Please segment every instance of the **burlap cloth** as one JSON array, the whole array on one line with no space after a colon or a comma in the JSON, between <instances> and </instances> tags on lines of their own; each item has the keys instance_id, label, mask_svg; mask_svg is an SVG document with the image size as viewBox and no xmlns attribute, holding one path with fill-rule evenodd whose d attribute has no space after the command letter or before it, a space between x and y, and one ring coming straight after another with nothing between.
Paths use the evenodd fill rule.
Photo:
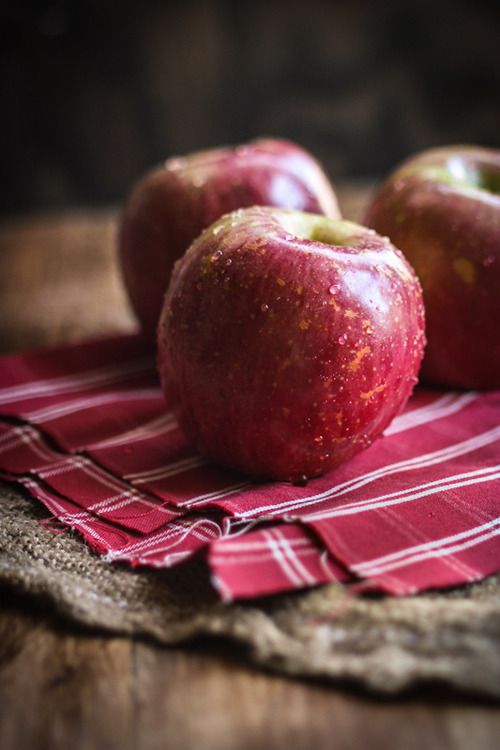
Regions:
<instances>
[{"instance_id":1,"label":"burlap cloth","mask_svg":"<svg viewBox=\"0 0 500 750\"><path fill-rule=\"evenodd\" d=\"M500 698L500 576L491 577L480 583L448 591L403 598L377 597L355 597L341 585L331 585L299 594L279 596L257 602L229 604L219 602L211 590L203 564L167 571L136 570L105 562L89 550L79 537L68 531L55 535L38 523L46 512L29 498L0 483L0 583L34 595L47 596L61 614L83 624L123 634L152 637L160 643L171 644L200 635L225 636L248 645L251 659L263 666L284 673L352 682L380 693L393 694L423 682L436 681L452 688Z\"/></svg>"}]
</instances>

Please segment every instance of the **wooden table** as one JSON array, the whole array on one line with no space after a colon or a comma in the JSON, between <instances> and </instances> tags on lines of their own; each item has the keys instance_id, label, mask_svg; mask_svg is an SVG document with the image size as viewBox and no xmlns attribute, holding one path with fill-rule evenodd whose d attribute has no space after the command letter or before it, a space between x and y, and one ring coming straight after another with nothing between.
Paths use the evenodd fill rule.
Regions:
<instances>
[{"instance_id":1,"label":"wooden table","mask_svg":"<svg viewBox=\"0 0 500 750\"><path fill-rule=\"evenodd\" d=\"M82 631L56 617L45 605L0 589L0 750L88 750L93 749L126 750L260 748L271 750L395 748L414 749L484 750L500 747L500 712L495 705L471 699L446 697L436 691L422 691L398 701L382 701L346 689L271 676L251 667L237 648L225 643L200 643L191 647L163 648L143 642ZM116 269L114 251L116 212L81 211L63 215L21 217L0 224L0 347L3 352L75 339L81 335L131 330L133 325ZM342 191L345 214L356 218L367 192L351 186Z\"/></svg>"}]
</instances>

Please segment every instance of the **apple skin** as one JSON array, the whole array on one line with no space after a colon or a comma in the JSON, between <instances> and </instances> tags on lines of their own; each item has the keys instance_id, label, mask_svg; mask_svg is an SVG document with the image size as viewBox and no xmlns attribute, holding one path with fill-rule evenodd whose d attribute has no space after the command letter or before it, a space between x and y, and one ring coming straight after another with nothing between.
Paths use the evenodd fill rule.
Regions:
<instances>
[{"instance_id":1,"label":"apple skin","mask_svg":"<svg viewBox=\"0 0 500 750\"><path fill-rule=\"evenodd\" d=\"M428 343L421 373L421 378L439 385L464 388L500 388L500 151L470 146L452 146L425 152L407 161L391 174L376 193L367 211L365 223L380 233L389 236L394 244L401 249L415 270L422 285L425 305Z\"/></svg>"},{"instance_id":2,"label":"apple skin","mask_svg":"<svg viewBox=\"0 0 500 750\"><path fill-rule=\"evenodd\" d=\"M307 151L288 141L273 139L262 139L242 146L209 150L167 160L164 165L151 171L133 189L124 209L118 241L122 273L131 304L145 333L150 339L154 338L164 296L174 262L181 256L200 232L223 214L238 208L253 205L271 205L325 214L336 218L340 216L335 193L320 165Z\"/></svg>"},{"instance_id":3,"label":"apple skin","mask_svg":"<svg viewBox=\"0 0 500 750\"><path fill-rule=\"evenodd\" d=\"M424 346L424 314L419 281L401 253L371 230L348 222L300 212L266 207L252 207L227 214L200 235L175 266L158 327L158 367L168 402L174 404L184 433L200 453L217 462L255 477L295 481L320 475L367 447L386 427L405 404L416 381Z\"/></svg>"}]
</instances>

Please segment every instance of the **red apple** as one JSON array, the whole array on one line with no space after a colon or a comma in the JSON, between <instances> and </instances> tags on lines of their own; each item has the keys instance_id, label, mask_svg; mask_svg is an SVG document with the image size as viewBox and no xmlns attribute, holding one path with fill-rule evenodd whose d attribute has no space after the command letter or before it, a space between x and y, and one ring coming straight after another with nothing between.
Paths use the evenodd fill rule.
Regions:
<instances>
[{"instance_id":1,"label":"red apple","mask_svg":"<svg viewBox=\"0 0 500 750\"><path fill-rule=\"evenodd\" d=\"M366 223L392 240L412 264L422 284L426 314L428 343L421 376L428 381L448 386L470 388L500 388L500 152L477 147L455 146L428 151L406 162L392 173L374 196L366 216Z\"/></svg>"},{"instance_id":2,"label":"red apple","mask_svg":"<svg viewBox=\"0 0 500 750\"><path fill-rule=\"evenodd\" d=\"M424 322L420 287L413 271L400 252L370 229L347 222L307 213L264 207L252 207L227 214L200 235L175 266L158 327L159 369L168 401L177 404L180 424L195 447L208 458L256 477L292 480L320 475L369 445L403 407L415 383L424 345Z\"/></svg>"},{"instance_id":3,"label":"red apple","mask_svg":"<svg viewBox=\"0 0 500 750\"><path fill-rule=\"evenodd\" d=\"M243 146L205 151L181 158L173 158L144 177L132 191L124 210L119 238L119 251L124 279L131 303L145 333L153 338L173 265L200 232L223 214L238 208L259 204L292 208L339 217L339 210L333 189L317 161L306 151L294 144L283 140L263 139Z\"/></svg>"}]
</instances>

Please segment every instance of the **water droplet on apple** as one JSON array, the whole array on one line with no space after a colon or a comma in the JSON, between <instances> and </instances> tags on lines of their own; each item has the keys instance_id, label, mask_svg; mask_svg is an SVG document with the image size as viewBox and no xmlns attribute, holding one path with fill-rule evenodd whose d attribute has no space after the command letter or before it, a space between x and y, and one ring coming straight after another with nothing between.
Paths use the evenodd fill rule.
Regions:
<instances>
[{"instance_id":1,"label":"water droplet on apple","mask_svg":"<svg viewBox=\"0 0 500 750\"><path fill-rule=\"evenodd\" d=\"M186 164L185 158L181 157L174 157L166 160L166 166L172 170L176 170L184 168Z\"/></svg>"},{"instance_id":2,"label":"water droplet on apple","mask_svg":"<svg viewBox=\"0 0 500 750\"><path fill-rule=\"evenodd\" d=\"M267 304L263 303L260 308L262 312L267 312L269 310L269 306Z\"/></svg>"},{"instance_id":3,"label":"water droplet on apple","mask_svg":"<svg viewBox=\"0 0 500 750\"><path fill-rule=\"evenodd\" d=\"M293 481L293 485L296 486L302 487L307 485L308 481L308 480L307 476L303 474L299 477Z\"/></svg>"},{"instance_id":4,"label":"water droplet on apple","mask_svg":"<svg viewBox=\"0 0 500 750\"><path fill-rule=\"evenodd\" d=\"M335 284L332 284L328 289L328 293L332 295L336 294L339 290L339 286Z\"/></svg>"},{"instance_id":5,"label":"water droplet on apple","mask_svg":"<svg viewBox=\"0 0 500 750\"><path fill-rule=\"evenodd\" d=\"M214 263L218 262L218 261L222 256L223 254L222 250L217 250L212 254L211 258L211 262Z\"/></svg>"},{"instance_id":6,"label":"water droplet on apple","mask_svg":"<svg viewBox=\"0 0 500 750\"><path fill-rule=\"evenodd\" d=\"M324 440L323 435L318 435L314 437L314 442L318 444L321 444L323 441Z\"/></svg>"},{"instance_id":7,"label":"water droplet on apple","mask_svg":"<svg viewBox=\"0 0 500 750\"><path fill-rule=\"evenodd\" d=\"M232 264L232 260L231 258L227 258L225 261L225 266L230 266Z\"/></svg>"},{"instance_id":8,"label":"water droplet on apple","mask_svg":"<svg viewBox=\"0 0 500 750\"><path fill-rule=\"evenodd\" d=\"M483 259L482 264L485 267L489 267L494 264L495 260L495 256L492 255L488 255Z\"/></svg>"},{"instance_id":9,"label":"water droplet on apple","mask_svg":"<svg viewBox=\"0 0 500 750\"><path fill-rule=\"evenodd\" d=\"M346 343L347 339L348 338L346 333L343 334L342 334L338 337L337 341L339 345L343 345Z\"/></svg>"}]
</instances>

